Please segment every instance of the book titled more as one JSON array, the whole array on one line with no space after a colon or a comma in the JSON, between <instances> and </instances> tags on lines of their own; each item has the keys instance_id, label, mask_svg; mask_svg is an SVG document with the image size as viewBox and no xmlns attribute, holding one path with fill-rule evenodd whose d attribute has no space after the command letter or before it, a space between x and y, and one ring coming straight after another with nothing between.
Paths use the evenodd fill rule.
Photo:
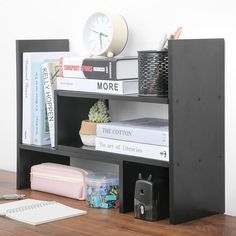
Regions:
<instances>
[{"instance_id":1,"label":"book titled more","mask_svg":"<svg viewBox=\"0 0 236 236\"><path fill-rule=\"evenodd\" d=\"M131 94L137 94L138 92L138 81L137 79L125 80L98 80L92 79L94 80L84 79L74 78L62 77L58 77L57 82L57 89L60 90L78 91L83 92L94 92L108 94L122 95Z\"/></svg>"}]
</instances>

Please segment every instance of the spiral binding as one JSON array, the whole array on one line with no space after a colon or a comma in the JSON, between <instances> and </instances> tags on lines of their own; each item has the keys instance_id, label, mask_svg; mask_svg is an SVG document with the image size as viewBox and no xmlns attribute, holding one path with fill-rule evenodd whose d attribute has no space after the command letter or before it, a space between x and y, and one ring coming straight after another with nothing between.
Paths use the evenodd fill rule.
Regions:
<instances>
[{"instance_id":1,"label":"spiral binding","mask_svg":"<svg viewBox=\"0 0 236 236\"><path fill-rule=\"evenodd\" d=\"M7 214L20 213L24 211L31 210L33 210L43 207L57 203L54 201L46 201L44 202L43 202L35 204L22 207L15 208L7 210Z\"/></svg>"}]
</instances>

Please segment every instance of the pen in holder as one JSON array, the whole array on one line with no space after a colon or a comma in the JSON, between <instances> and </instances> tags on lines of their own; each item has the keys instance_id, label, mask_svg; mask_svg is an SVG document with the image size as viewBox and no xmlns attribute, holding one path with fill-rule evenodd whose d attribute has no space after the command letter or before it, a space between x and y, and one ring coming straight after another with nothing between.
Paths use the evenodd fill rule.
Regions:
<instances>
[{"instance_id":1,"label":"pen in holder","mask_svg":"<svg viewBox=\"0 0 236 236\"><path fill-rule=\"evenodd\" d=\"M160 51L150 50L148 51L139 51L138 54L138 66L139 88L139 95L142 96L161 96L163 97L168 96L168 52L166 51Z\"/></svg>"}]
</instances>

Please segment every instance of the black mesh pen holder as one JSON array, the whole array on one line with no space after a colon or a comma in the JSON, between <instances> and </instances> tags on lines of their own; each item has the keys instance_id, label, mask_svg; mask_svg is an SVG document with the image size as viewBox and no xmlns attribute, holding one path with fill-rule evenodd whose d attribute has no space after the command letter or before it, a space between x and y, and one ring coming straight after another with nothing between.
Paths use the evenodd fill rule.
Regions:
<instances>
[{"instance_id":1,"label":"black mesh pen holder","mask_svg":"<svg viewBox=\"0 0 236 236\"><path fill-rule=\"evenodd\" d=\"M161 96L163 97L168 96L168 52L166 51L139 51L138 54L138 66L139 88L139 95L142 96Z\"/></svg>"}]
</instances>

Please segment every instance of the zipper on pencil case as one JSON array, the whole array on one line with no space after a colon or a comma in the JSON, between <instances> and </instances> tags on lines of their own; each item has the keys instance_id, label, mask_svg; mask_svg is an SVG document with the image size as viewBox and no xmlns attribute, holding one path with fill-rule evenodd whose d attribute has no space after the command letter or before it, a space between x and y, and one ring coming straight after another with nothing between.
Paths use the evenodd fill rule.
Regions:
<instances>
[{"instance_id":1,"label":"zipper on pencil case","mask_svg":"<svg viewBox=\"0 0 236 236\"><path fill-rule=\"evenodd\" d=\"M70 177L66 177L55 175L40 173L39 173L34 172L30 173L31 180L33 176L36 177L38 177L50 180L56 180L66 182L76 183L80 183L85 182L81 179L79 179Z\"/></svg>"},{"instance_id":2,"label":"zipper on pencil case","mask_svg":"<svg viewBox=\"0 0 236 236\"><path fill-rule=\"evenodd\" d=\"M83 173L84 175L88 175L88 172L86 170L76 167L74 168L77 170L70 169L69 171L67 167L66 169L67 166L64 168L63 167L63 171L67 173L71 173L74 172L72 173L76 174L80 173L78 171L82 172L81 174ZM50 166L46 167L45 165L45 170L49 170L60 171L58 167L54 167Z\"/></svg>"}]
</instances>

